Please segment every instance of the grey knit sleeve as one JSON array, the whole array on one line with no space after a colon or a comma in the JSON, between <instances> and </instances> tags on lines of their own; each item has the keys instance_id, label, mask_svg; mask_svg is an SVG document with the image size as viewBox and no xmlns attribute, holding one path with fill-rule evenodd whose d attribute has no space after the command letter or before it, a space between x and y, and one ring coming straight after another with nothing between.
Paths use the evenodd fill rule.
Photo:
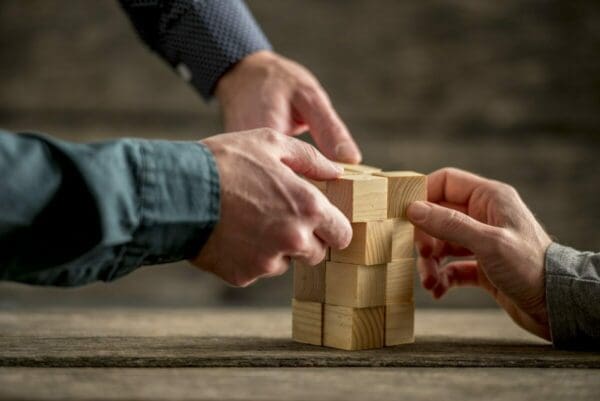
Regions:
<instances>
[{"instance_id":1,"label":"grey knit sleeve","mask_svg":"<svg viewBox=\"0 0 600 401\"><path fill-rule=\"evenodd\" d=\"M555 346L561 348L600 348L600 253L582 252L553 242L547 250L545 267L546 295L552 340Z\"/></svg>"},{"instance_id":2,"label":"grey knit sleeve","mask_svg":"<svg viewBox=\"0 0 600 401\"><path fill-rule=\"evenodd\" d=\"M184 79L189 80L205 99L210 98L220 77L236 63L247 55L257 51L271 48L270 44L243 1L239 0L119 0L139 34L149 47L163 57Z\"/></svg>"}]
</instances>

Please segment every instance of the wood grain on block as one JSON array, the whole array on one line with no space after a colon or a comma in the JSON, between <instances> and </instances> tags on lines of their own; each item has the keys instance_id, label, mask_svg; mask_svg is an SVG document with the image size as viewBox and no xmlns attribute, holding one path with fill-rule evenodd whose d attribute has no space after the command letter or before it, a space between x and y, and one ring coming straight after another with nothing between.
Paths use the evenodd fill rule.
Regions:
<instances>
[{"instance_id":1,"label":"wood grain on block","mask_svg":"<svg viewBox=\"0 0 600 401\"><path fill-rule=\"evenodd\" d=\"M393 222L391 252L391 260L411 258L414 256L414 227L408 220L395 219L391 219Z\"/></svg>"},{"instance_id":2,"label":"wood grain on block","mask_svg":"<svg viewBox=\"0 0 600 401\"><path fill-rule=\"evenodd\" d=\"M352 223L353 235L349 246L341 250L333 249L331 252L331 261L366 265L384 264L392 260L392 241L397 232L401 231L402 227L405 223L404 221L388 219L390 220L380 220L365 222Z\"/></svg>"},{"instance_id":3,"label":"wood grain on block","mask_svg":"<svg viewBox=\"0 0 600 401\"><path fill-rule=\"evenodd\" d=\"M344 169L344 173L357 174L371 174L382 171L382 169L376 167L360 164L352 164L336 162L336 164Z\"/></svg>"},{"instance_id":4,"label":"wood grain on block","mask_svg":"<svg viewBox=\"0 0 600 401\"><path fill-rule=\"evenodd\" d=\"M385 285L386 265L377 265L371 266L359 265L335 262L326 262L326 291L325 302L328 304L353 307L363 307L380 306L385 305Z\"/></svg>"},{"instance_id":5,"label":"wood grain on block","mask_svg":"<svg viewBox=\"0 0 600 401\"><path fill-rule=\"evenodd\" d=\"M323 311L323 304L318 302L309 302L292 299L292 339L298 342L316 345L322 345Z\"/></svg>"},{"instance_id":6,"label":"wood grain on block","mask_svg":"<svg viewBox=\"0 0 600 401\"><path fill-rule=\"evenodd\" d=\"M350 307L332 305L324 304L324 311L323 338L323 345L340 349L349 350L356 350L378 348L383 347L384 339L384 321L385 307L354 308Z\"/></svg>"},{"instance_id":7,"label":"wood grain on block","mask_svg":"<svg viewBox=\"0 0 600 401\"><path fill-rule=\"evenodd\" d=\"M385 345L390 346L402 344L413 343L414 341L414 303L409 303L387 305L385 308Z\"/></svg>"},{"instance_id":8,"label":"wood grain on block","mask_svg":"<svg viewBox=\"0 0 600 401\"><path fill-rule=\"evenodd\" d=\"M409 258L411 259L403 259L391 262L386 265L386 282L385 301L386 305L408 303L413 302L414 298L413 292L414 282L415 259Z\"/></svg>"},{"instance_id":9,"label":"wood grain on block","mask_svg":"<svg viewBox=\"0 0 600 401\"><path fill-rule=\"evenodd\" d=\"M326 194L327 190L327 185L328 181L319 181L311 179L306 178L304 178L318 189L325 194Z\"/></svg>"},{"instance_id":10,"label":"wood grain on block","mask_svg":"<svg viewBox=\"0 0 600 401\"><path fill-rule=\"evenodd\" d=\"M387 178L358 174L356 175L345 175L336 180L328 181L327 196L332 204L339 208L346 217L352 222L364 222L374 220L381 220L386 219L387 213Z\"/></svg>"},{"instance_id":11,"label":"wood grain on block","mask_svg":"<svg viewBox=\"0 0 600 401\"><path fill-rule=\"evenodd\" d=\"M293 287L293 297L298 300L303 301L324 302L325 296L325 267L326 261L324 261L315 266L308 266L294 260Z\"/></svg>"},{"instance_id":12,"label":"wood grain on block","mask_svg":"<svg viewBox=\"0 0 600 401\"><path fill-rule=\"evenodd\" d=\"M422 174L410 171L393 171L391 172L378 172L372 173L376 176L384 177L388 179L388 218L406 218L406 209L411 202L418 200L427 200L427 176Z\"/></svg>"}]
</instances>

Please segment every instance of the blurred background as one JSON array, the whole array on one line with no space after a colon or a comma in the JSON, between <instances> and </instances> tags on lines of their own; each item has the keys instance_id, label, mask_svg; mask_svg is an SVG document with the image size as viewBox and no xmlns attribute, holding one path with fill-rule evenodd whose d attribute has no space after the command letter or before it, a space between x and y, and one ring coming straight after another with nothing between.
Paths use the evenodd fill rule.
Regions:
<instances>
[{"instance_id":1,"label":"blurred background","mask_svg":"<svg viewBox=\"0 0 600 401\"><path fill-rule=\"evenodd\" d=\"M396 1L390 0L249 0L248 4L277 51L304 64L318 76L364 151L365 162L389 169L407 169L429 172L443 166L457 166L513 184L550 233L560 242L582 249L600 249L600 1L513 0L495 1L461 0ZM72 141L94 141L125 136L195 140L221 131L218 106L206 103L138 40L116 1L0 0L0 126L13 130L36 130ZM98 305L113 306L290 305L292 273L278 278L262 281L247 289L229 289L215 278L183 264L144 268L111 284L100 283L77 289L46 289L8 283L0 283L0 307L44 305L63 306ZM416 306L483 307L493 305L486 295L475 289L452 291L443 301L435 302L419 288Z\"/></svg>"}]
</instances>

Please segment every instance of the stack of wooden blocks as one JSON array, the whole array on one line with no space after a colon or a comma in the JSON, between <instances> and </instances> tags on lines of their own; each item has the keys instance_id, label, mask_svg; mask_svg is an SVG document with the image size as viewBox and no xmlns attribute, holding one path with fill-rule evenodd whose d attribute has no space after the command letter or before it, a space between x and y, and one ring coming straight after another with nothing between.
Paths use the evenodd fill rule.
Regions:
<instances>
[{"instance_id":1,"label":"stack of wooden blocks","mask_svg":"<svg viewBox=\"0 0 600 401\"><path fill-rule=\"evenodd\" d=\"M306 266L296 262L294 268L294 291L292 327L293 339L299 342L348 350L370 349L414 342L414 316L413 277L415 269L413 227L406 217L406 208L413 201L426 199L426 175L406 171L384 172L376 168L360 165L344 165L344 174L337 180L322 182L312 181L352 223L353 237L349 246L342 250L329 250L324 261L316 266Z\"/></svg>"}]
</instances>

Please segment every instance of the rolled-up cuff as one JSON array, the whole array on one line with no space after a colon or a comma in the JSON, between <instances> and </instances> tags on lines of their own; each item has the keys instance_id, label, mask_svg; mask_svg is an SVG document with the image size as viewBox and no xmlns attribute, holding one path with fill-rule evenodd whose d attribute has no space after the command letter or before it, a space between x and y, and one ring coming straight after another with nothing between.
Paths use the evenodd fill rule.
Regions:
<instances>
[{"instance_id":1,"label":"rolled-up cuff","mask_svg":"<svg viewBox=\"0 0 600 401\"><path fill-rule=\"evenodd\" d=\"M220 209L220 192L218 171L212 153L203 145L186 142L148 141L141 146L140 195L140 224L124 252L124 259L120 269L109 279L115 279L142 265L166 263L194 257L208 239L219 217Z\"/></svg>"}]
</instances>

